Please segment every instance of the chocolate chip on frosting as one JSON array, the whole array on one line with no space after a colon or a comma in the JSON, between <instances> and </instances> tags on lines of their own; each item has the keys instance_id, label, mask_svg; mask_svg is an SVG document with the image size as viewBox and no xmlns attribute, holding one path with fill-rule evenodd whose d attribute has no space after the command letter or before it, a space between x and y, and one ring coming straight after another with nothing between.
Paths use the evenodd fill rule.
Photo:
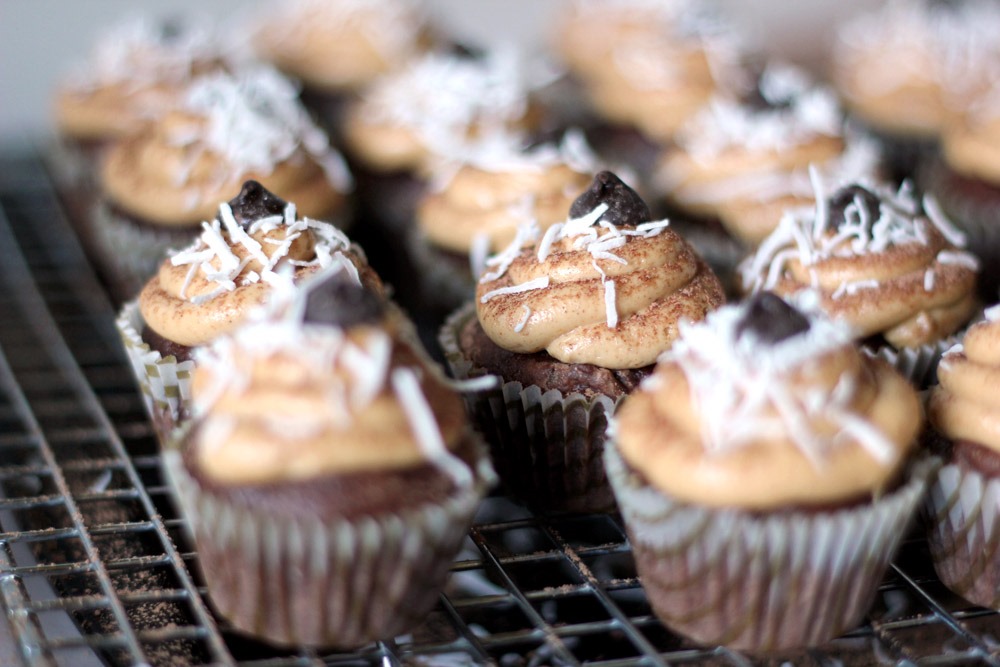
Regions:
<instances>
[{"instance_id":1,"label":"chocolate chip on frosting","mask_svg":"<svg viewBox=\"0 0 1000 667\"><path fill-rule=\"evenodd\" d=\"M244 183L240 192L237 196L228 202L235 218L241 225L247 225L262 218L277 215L282 215L288 203L271 192L258 182L254 180L249 180Z\"/></svg>"},{"instance_id":2,"label":"chocolate chip on frosting","mask_svg":"<svg viewBox=\"0 0 1000 667\"><path fill-rule=\"evenodd\" d=\"M634 226L650 221L652 217L649 208L640 196L611 171L602 171L596 175L590 187L574 201L569 211L571 216L577 218L585 216L601 204L606 204L608 209L601 219L617 226L627 225Z\"/></svg>"},{"instance_id":3,"label":"chocolate chip on frosting","mask_svg":"<svg viewBox=\"0 0 1000 667\"><path fill-rule=\"evenodd\" d=\"M749 332L760 342L773 345L809 330L810 324L805 316L774 293L770 292L759 292L748 300L745 314L736 326L736 334L738 338Z\"/></svg>"},{"instance_id":4,"label":"chocolate chip on frosting","mask_svg":"<svg viewBox=\"0 0 1000 667\"><path fill-rule=\"evenodd\" d=\"M378 323L384 317L384 302L372 291L358 285L343 271L330 276L317 285L311 287L307 296L304 320L308 323L327 324L346 328L358 325Z\"/></svg>"},{"instance_id":5,"label":"chocolate chip on frosting","mask_svg":"<svg viewBox=\"0 0 1000 667\"><path fill-rule=\"evenodd\" d=\"M869 220L877 220L880 216L880 207L882 201L878 195L865 187L857 184L851 184L840 189L830 198L829 207L829 218L834 225L838 225L845 220L846 208L852 204L863 207L863 211L857 211Z\"/></svg>"}]
</instances>

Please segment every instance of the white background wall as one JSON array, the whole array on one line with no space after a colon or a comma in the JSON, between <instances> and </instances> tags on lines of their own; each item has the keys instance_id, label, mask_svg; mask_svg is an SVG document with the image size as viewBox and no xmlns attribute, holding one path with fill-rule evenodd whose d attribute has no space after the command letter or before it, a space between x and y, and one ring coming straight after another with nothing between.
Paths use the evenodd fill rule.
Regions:
<instances>
[{"instance_id":1,"label":"white background wall","mask_svg":"<svg viewBox=\"0 0 1000 667\"><path fill-rule=\"evenodd\" d=\"M238 11L251 11L263 5L259 0L0 0L0 149L9 148L14 144L44 136L50 129L50 99L55 86L73 62L82 58L104 28L127 16L143 13L164 17L193 14L226 17ZM877 0L718 0L747 32L750 38L779 53L815 64L822 56L836 19ZM532 46L542 46L551 19L559 9L560 0L426 0L438 21L459 37L477 44L516 40Z\"/></svg>"}]
</instances>

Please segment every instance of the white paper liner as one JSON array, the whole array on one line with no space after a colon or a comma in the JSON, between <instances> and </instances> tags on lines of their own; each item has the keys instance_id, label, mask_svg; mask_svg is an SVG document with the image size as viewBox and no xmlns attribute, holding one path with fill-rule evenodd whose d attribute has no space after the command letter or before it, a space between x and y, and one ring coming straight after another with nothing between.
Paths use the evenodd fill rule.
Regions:
<instances>
[{"instance_id":1,"label":"white paper liner","mask_svg":"<svg viewBox=\"0 0 1000 667\"><path fill-rule=\"evenodd\" d=\"M474 424L484 435L502 482L512 495L542 510L581 512L600 512L614 510L614 498L604 470L603 453L607 423L621 401L604 396L588 398L578 393L564 395L557 390L542 391L538 386L524 386L519 382L503 382L497 389L465 393L466 404ZM475 304L471 301L451 315L441 329L439 338L451 375L460 381L488 374L482 369L475 368L458 347L459 331L469 319L475 316Z\"/></svg>"},{"instance_id":2,"label":"white paper liner","mask_svg":"<svg viewBox=\"0 0 1000 667\"><path fill-rule=\"evenodd\" d=\"M960 342L960 336L952 335L935 343L931 343L915 348L905 348L897 349L888 345L884 345L874 350L866 346L861 346L862 351L869 356L881 359L886 362L919 389L927 388L936 382L936 370L941 358L945 352L956 344Z\"/></svg>"},{"instance_id":3,"label":"white paper liner","mask_svg":"<svg viewBox=\"0 0 1000 667\"><path fill-rule=\"evenodd\" d=\"M925 503L925 520L927 524L929 545L935 569L942 582L949 588L971 602L991 609L1000 609L1000 479L988 477L974 470L964 469L953 462L941 467L931 484Z\"/></svg>"},{"instance_id":4,"label":"white paper liner","mask_svg":"<svg viewBox=\"0 0 1000 667\"><path fill-rule=\"evenodd\" d=\"M638 572L655 613L671 628L705 645L722 645L753 652L768 652L823 644L860 623L926 489L935 462L923 458L912 465L907 483L871 504L854 505L840 509L753 514L737 510L700 507L673 500L646 484L628 468L611 440L605 447L605 462L635 555Z\"/></svg>"},{"instance_id":5,"label":"white paper liner","mask_svg":"<svg viewBox=\"0 0 1000 667\"><path fill-rule=\"evenodd\" d=\"M152 421L158 437L162 443L174 428L189 417L191 405L191 378L194 368L194 360L178 362L173 355L165 357L141 340L141 332L145 324L137 300L124 305L116 321L116 325L134 374L141 391L145 407Z\"/></svg>"},{"instance_id":6,"label":"white paper liner","mask_svg":"<svg viewBox=\"0 0 1000 667\"><path fill-rule=\"evenodd\" d=\"M473 484L454 493L447 501L354 520L340 518L324 521L305 512L302 517L270 516L264 508L248 510L233 506L206 491L185 471L179 446L184 434L183 428L172 437L163 458L166 475L175 492L200 556L199 561L213 606L238 630L280 644L353 648L377 639L388 639L420 623L435 604L481 500L496 479L485 452L478 457Z\"/></svg>"}]
</instances>

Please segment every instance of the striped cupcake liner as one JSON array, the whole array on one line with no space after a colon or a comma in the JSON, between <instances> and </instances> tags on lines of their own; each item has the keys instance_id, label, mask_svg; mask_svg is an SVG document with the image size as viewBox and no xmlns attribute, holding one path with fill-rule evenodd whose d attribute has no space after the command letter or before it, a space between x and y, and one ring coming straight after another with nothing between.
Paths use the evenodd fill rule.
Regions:
<instances>
[{"instance_id":1,"label":"striped cupcake liner","mask_svg":"<svg viewBox=\"0 0 1000 667\"><path fill-rule=\"evenodd\" d=\"M1000 479L985 476L977 471L963 468L951 462L941 468L931 486L925 502L924 515L933 564L940 579L947 587L969 601L984 607L1000 610Z\"/></svg>"},{"instance_id":2,"label":"striped cupcake liner","mask_svg":"<svg viewBox=\"0 0 1000 667\"><path fill-rule=\"evenodd\" d=\"M644 482L623 461L612 441L604 447L607 470L627 529L640 578L656 615L670 628L704 645L722 645L751 652L771 652L822 644L855 627L862 620L891 561L918 508L935 463L925 458L913 463L903 486L871 503L830 510L777 512L768 514L702 507L674 500Z\"/></svg>"}]
</instances>

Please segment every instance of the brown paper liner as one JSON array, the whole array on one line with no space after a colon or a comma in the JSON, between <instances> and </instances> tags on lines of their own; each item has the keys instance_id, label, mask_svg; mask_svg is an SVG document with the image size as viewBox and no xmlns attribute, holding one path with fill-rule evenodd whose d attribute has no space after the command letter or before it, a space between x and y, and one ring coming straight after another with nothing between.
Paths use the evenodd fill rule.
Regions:
<instances>
[{"instance_id":1,"label":"brown paper liner","mask_svg":"<svg viewBox=\"0 0 1000 667\"><path fill-rule=\"evenodd\" d=\"M614 496L604 469L603 458L606 427L619 402L605 396L589 398L577 393L565 395L555 389L544 392L537 386L524 386L519 382L503 382L498 388L465 394L466 403L474 424L484 435L502 483L511 495L541 510L580 512L601 512L614 510ZM470 302L451 315L442 327L439 338L450 372L461 381L489 374L483 369L474 367L458 347L458 335L462 327L475 313L475 304Z\"/></svg>"},{"instance_id":2,"label":"brown paper liner","mask_svg":"<svg viewBox=\"0 0 1000 667\"><path fill-rule=\"evenodd\" d=\"M948 588L974 604L993 609L1000 609L1000 479L988 477L977 471L963 468L950 462L942 467L931 484L925 503L925 518L929 545L934 566L939 578Z\"/></svg>"},{"instance_id":3,"label":"brown paper liner","mask_svg":"<svg viewBox=\"0 0 1000 667\"><path fill-rule=\"evenodd\" d=\"M190 417L191 403L191 378L195 365L193 360L180 362L172 355L165 357L141 340L141 332L145 324L137 300L125 304L116 320L116 325L141 393L146 410L153 424L155 432L161 443L165 442L171 431Z\"/></svg>"},{"instance_id":4,"label":"brown paper liner","mask_svg":"<svg viewBox=\"0 0 1000 667\"><path fill-rule=\"evenodd\" d=\"M165 469L199 553L199 561L213 606L237 630L282 645L307 645L351 648L397 635L422 622L437 600L478 505L496 478L484 452L479 457L471 486L456 491L445 502L408 508L402 498L399 511L352 520L336 518L325 521L305 513L299 517L269 515L266 508L242 509L205 489L186 472L179 447L184 435L181 429L171 438L163 457Z\"/></svg>"},{"instance_id":5,"label":"brown paper liner","mask_svg":"<svg viewBox=\"0 0 1000 667\"><path fill-rule=\"evenodd\" d=\"M935 463L923 458L911 466L909 478L900 488L873 502L840 509L753 514L734 509L709 509L673 500L642 481L621 458L612 440L605 447L605 462L628 533L640 578L655 613L670 628L704 645L721 645L757 653L820 645L857 626L868 609L891 560L919 505Z\"/></svg>"}]
</instances>

